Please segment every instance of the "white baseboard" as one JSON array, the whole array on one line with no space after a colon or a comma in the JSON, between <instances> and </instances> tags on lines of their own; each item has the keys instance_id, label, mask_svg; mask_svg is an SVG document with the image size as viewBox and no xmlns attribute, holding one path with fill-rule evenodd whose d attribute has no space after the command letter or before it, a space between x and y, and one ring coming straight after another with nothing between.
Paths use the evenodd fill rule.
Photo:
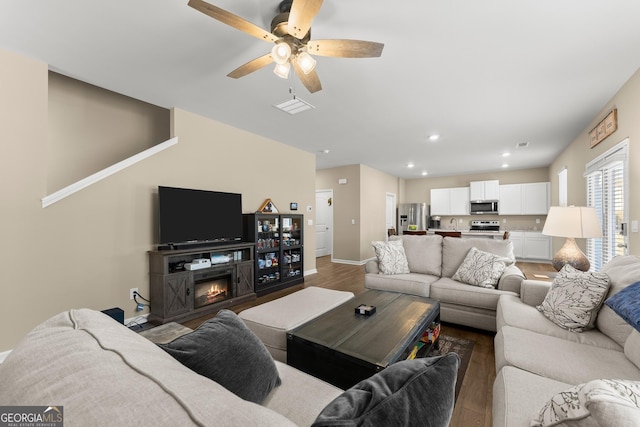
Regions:
<instances>
[{"instance_id":1,"label":"white baseboard","mask_svg":"<svg viewBox=\"0 0 640 427\"><path fill-rule=\"evenodd\" d=\"M9 351L5 351L1 353L0 354L0 364L4 362L4 361L11 352L13 350L7 350Z\"/></svg>"},{"instance_id":2,"label":"white baseboard","mask_svg":"<svg viewBox=\"0 0 640 427\"><path fill-rule=\"evenodd\" d=\"M316 274L317 274L318 270L314 268L314 269L304 271L304 275L305 277L309 275Z\"/></svg>"}]
</instances>

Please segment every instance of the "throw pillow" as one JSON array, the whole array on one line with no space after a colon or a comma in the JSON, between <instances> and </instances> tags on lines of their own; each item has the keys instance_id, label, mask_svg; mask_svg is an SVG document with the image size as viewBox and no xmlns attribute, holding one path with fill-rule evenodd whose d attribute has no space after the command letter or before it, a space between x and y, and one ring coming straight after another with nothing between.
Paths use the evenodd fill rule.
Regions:
<instances>
[{"instance_id":1,"label":"throw pillow","mask_svg":"<svg viewBox=\"0 0 640 427\"><path fill-rule=\"evenodd\" d=\"M534 427L563 426L603 426L607 425L616 426L640 426L640 382L621 380L600 379L574 386L553 396L541 409L530 425Z\"/></svg>"},{"instance_id":2,"label":"throw pillow","mask_svg":"<svg viewBox=\"0 0 640 427\"><path fill-rule=\"evenodd\" d=\"M313 424L314 427L327 426L397 426L401 425L440 426L448 426L453 410L455 385L460 358L456 353L449 353L443 356L430 358L421 358L398 362L347 390L335 399L324 408Z\"/></svg>"},{"instance_id":3,"label":"throw pillow","mask_svg":"<svg viewBox=\"0 0 640 427\"><path fill-rule=\"evenodd\" d=\"M380 273L389 275L398 274L405 274L410 272L406 256L404 250L402 240L393 240L388 242L380 241L372 241L372 245L374 249L379 262Z\"/></svg>"},{"instance_id":4,"label":"throw pillow","mask_svg":"<svg viewBox=\"0 0 640 427\"><path fill-rule=\"evenodd\" d=\"M541 305L537 306L538 310L551 321L562 328L575 332L581 332L594 327L598 311L602 304L609 286L609 276L604 273L582 272L567 264L561 270L553 281L552 285Z\"/></svg>"},{"instance_id":5,"label":"throw pillow","mask_svg":"<svg viewBox=\"0 0 640 427\"><path fill-rule=\"evenodd\" d=\"M617 314L637 330L640 331L640 281L628 286L610 298L605 301L605 304L611 308Z\"/></svg>"},{"instance_id":6,"label":"throw pillow","mask_svg":"<svg viewBox=\"0 0 640 427\"><path fill-rule=\"evenodd\" d=\"M191 333L182 336L167 344L158 344L164 350L190 369L218 383L245 400L261 404L272 389L281 383L276 365L272 357L262 342L233 311L223 309L213 318L204 323Z\"/></svg>"},{"instance_id":7,"label":"throw pillow","mask_svg":"<svg viewBox=\"0 0 640 427\"><path fill-rule=\"evenodd\" d=\"M491 253L478 250L476 247L471 247L462 263L451 279L476 286L491 288L495 288L506 267L504 258Z\"/></svg>"}]
</instances>

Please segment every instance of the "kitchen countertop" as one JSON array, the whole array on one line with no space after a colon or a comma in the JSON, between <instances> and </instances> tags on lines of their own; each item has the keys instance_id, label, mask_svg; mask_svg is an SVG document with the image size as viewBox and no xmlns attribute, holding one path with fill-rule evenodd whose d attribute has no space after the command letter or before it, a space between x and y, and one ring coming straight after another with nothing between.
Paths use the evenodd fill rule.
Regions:
<instances>
[{"instance_id":1,"label":"kitchen countertop","mask_svg":"<svg viewBox=\"0 0 640 427\"><path fill-rule=\"evenodd\" d=\"M431 234L435 233L435 231L449 232L456 231L460 231L463 235L472 236L502 236L504 233L504 231L475 231L467 229L460 229L456 230L450 229L433 229L431 228L426 231Z\"/></svg>"}]
</instances>

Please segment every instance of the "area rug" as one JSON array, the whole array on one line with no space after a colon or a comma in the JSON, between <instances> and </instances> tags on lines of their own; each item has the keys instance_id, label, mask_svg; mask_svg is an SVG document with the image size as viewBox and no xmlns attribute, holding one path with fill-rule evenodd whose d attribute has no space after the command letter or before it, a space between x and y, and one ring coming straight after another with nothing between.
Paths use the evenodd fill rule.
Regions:
<instances>
[{"instance_id":1,"label":"area rug","mask_svg":"<svg viewBox=\"0 0 640 427\"><path fill-rule=\"evenodd\" d=\"M166 344L183 335L192 332L192 329L175 322L171 322L156 327L139 332L140 335L157 344Z\"/></svg>"},{"instance_id":2,"label":"area rug","mask_svg":"<svg viewBox=\"0 0 640 427\"><path fill-rule=\"evenodd\" d=\"M437 349L433 349L427 354L422 354L418 352L417 357L432 357L444 355L451 352L455 352L460 356L461 362L459 366L455 389L455 397L457 399L473 350L475 342L470 340L452 337L445 335L440 335L438 341L439 345Z\"/></svg>"}]
</instances>

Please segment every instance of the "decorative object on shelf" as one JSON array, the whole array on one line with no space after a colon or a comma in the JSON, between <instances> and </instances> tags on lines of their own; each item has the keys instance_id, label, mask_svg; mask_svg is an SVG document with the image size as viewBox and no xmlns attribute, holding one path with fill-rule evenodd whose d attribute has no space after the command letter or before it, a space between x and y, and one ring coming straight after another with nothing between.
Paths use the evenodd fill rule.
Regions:
<instances>
[{"instance_id":1,"label":"decorative object on shelf","mask_svg":"<svg viewBox=\"0 0 640 427\"><path fill-rule=\"evenodd\" d=\"M553 267L559 272L565 264L569 264L575 268L582 271L588 271L590 267L590 263L584 254L576 244L575 238L599 238L603 237L602 230L594 207L578 207L574 206L564 207L553 206L549 210L542 233L544 235L559 237L565 237L566 241L562 247L554 256L552 260Z\"/></svg>"},{"instance_id":2,"label":"decorative object on shelf","mask_svg":"<svg viewBox=\"0 0 640 427\"><path fill-rule=\"evenodd\" d=\"M290 205L290 210L294 211L298 210L298 203L294 202L291 202Z\"/></svg>"},{"instance_id":3,"label":"decorative object on shelf","mask_svg":"<svg viewBox=\"0 0 640 427\"><path fill-rule=\"evenodd\" d=\"M617 130L617 109L613 109L612 111L608 113L606 117L602 120L589 132L590 148L594 147L613 133Z\"/></svg>"},{"instance_id":4,"label":"decorative object on shelf","mask_svg":"<svg viewBox=\"0 0 640 427\"><path fill-rule=\"evenodd\" d=\"M258 213L277 213L279 212L275 205L273 203L270 198L267 198L260 207L258 211Z\"/></svg>"}]
</instances>

